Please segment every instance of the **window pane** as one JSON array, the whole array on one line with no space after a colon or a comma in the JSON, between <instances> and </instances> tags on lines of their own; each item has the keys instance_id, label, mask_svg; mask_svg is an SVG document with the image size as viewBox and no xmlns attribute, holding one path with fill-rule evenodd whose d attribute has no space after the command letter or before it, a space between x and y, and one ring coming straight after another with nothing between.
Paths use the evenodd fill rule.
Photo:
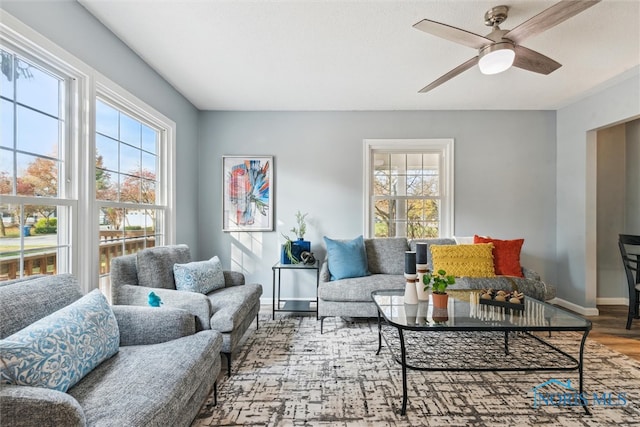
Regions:
<instances>
[{"instance_id":1,"label":"window pane","mask_svg":"<svg viewBox=\"0 0 640 427\"><path fill-rule=\"evenodd\" d=\"M129 144L137 148L141 148L141 123L126 115L120 112L120 140Z\"/></svg>"},{"instance_id":2,"label":"window pane","mask_svg":"<svg viewBox=\"0 0 640 427\"><path fill-rule=\"evenodd\" d=\"M142 125L142 149L154 154L157 153L157 145L158 132L148 126Z\"/></svg>"},{"instance_id":3,"label":"window pane","mask_svg":"<svg viewBox=\"0 0 640 427\"><path fill-rule=\"evenodd\" d=\"M156 179L156 156L146 152L142 152L142 176L149 178Z\"/></svg>"},{"instance_id":4,"label":"window pane","mask_svg":"<svg viewBox=\"0 0 640 427\"><path fill-rule=\"evenodd\" d=\"M117 191L117 181L112 181L112 175L114 175L117 180L118 174L100 168L96 168L95 172L96 178L96 200L105 200L116 201L118 196Z\"/></svg>"},{"instance_id":5,"label":"window pane","mask_svg":"<svg viewBox=\"0 0 640 427\"><path fill-rule=\"evenodd\" d=\"M58 158L58 147L60 135L58 120L37 112L18 106L17 111L17 149L36 154L46 155L51 157Z\"/></svg>"},{"instance_id":6,"label":"window pane","mask_svg":"<svg viewBox=\"0 0 640 427\"><path fill-rule=\"evenodd\" d=\"M141 198L140 192L141 182L140 178L129 175L121 175L121 179L123 179L121 186L120 195L120 201L127 202L139 203Z\"/></svg>"},{"instance_id":7,"label":"window pane","mask_svg":"<svg viewBox=\"0 0 640 427\"><path fill-rule=\"evenodd\" d=\"M0 206L0 211L5 229L5 235L0 237L0 281L38 274L56 274L60 258L69 259L70 250L68 246L61 245L58 232L58 213L67 208L50 205L33 205L5 204ZM23 268L19 268L22 262Z\"/></svg>"},{"instance_id":8,"label":"window pane","mask_svg":"<svg viewBox=\"0 0 640 427\"><path fill-rule=\"evenodd\" d=\"M13 152L6 150L0 149L0 194L13 194L13 179L14 175L13 166Z\"/></svg>"},{"instance_id":9,"label":"window pane","mask_svg":"<svg viewBox=\"0 0 640 427\"><path fill-rule=\"evenodd\" d=\"M107 137L97 134L96 137L96 167L107 169L116 172L118 171L118 147L119 145L117 141Z\"/></svg>"},{"instance_id":10,"label":"window pane","mask_svg":"<svg viewBox=\"0 0 640 427\"><path fill-rule=\"evenodd\" d=\"M155 204L156 200L155 193L156 195L156 182L153 180L141 179L140 182L141 187L140 192L141 202L148 204Z\"/></svg>"},{"instance_id":11,"label":"window pane","mask_svg":"<svg viewBox=\"0 0 640 427\"><path fill-rule=\"evenodd\" d=\"M1 100L0 107L0 146L8 147L13 149L14 139L13 126L14 122L13 103L6 100Z\"/></svg>"},{"instance_id":12,"label":"window pane","mask_svg":"<svg viewBox=\"0 0 640 427\"><path fill-rule=\"evenodd\" d=\"M17 161L18 170L17 195L58 197L58 167L57 162L49 159L21 154L17 154Z\"/></svg>"},{"instance_id":13,"label":"window pane","mask_svg":"<svg viewBox=\"0 0 640 427\"><path fill-rule=\"evenodd\" d=\"M119 172L139 176L140 172L141 156L141 151L137 149L126 144L120 144L120 167Z\"/></svg>"},{"instance_id":14,"label":"window pane","mask_svg":"<svg viewBox=\"0 0 640 427\"><path fill-rule=\"evenodd\" d=\"M374 218L374 233L375 237L386 237L395 236L395 223L391 220L395 215L395 200L379 200L375 202L374 209L375 209Z\"/></svg>"},{"instance_id":15,"label":"window pane","mask_svg":"<svg viewBox=\"0 0 640 427\"><path fill-rule=\"evenodd\" d=\"M56 117L60 117L59 107L60 97L60 80L57 78L43 71L39 68L20 59L17 59L17 70L26 70L23 72L18 71L18 75L16 79L16 101L23 104Z\"/></svg>"},{"instance_id":16,"label":"window pane","mask_svg":"<svg viewBox=\"0 0 640 427\"><path fill-rule=\"evenodd\" d=\"M404 174L406 171L406 154L391 154L390 157L391 162L390 165L391 172L396 174L399 173Z\"/></svg>"},{"instance_id":17,"label":"window pane","mask_svg":"<svg viewBox=\"0 0 640 427\"><path fill-rule=\"evenodd\" d=\"M119 130L119 112L115 109L103 102L96 100L96 132L114 139L118 139L119 135L118 128Z\"/></svg>"},{"instance_id":18,"label":"window pane","mask_svg":"<svg viewBox=\"0 0 640 427\"><path fill-rule=\"evenodd\" d=\"M1 70L0 81L0 95L13 100L14 92L14 76L13 59L13 55L3 50L0 50L0 66Z\"/></svg>"}]
</instances>

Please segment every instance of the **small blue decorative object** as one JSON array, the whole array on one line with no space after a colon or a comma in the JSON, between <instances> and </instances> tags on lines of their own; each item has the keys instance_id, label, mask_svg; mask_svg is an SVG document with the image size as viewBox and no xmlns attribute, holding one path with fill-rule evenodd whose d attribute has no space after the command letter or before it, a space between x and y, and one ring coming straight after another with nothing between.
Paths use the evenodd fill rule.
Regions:
<instances>
[{"instance_id":1,"label":"small blue decorative object","mask_svg":"<svg viewBox=\"0 0 640 427\"><path fill-rule=\"evenodd\" d=\"M148 302L149 306L154 307L159 307L162 303L161 298L153 292L150 292L148 296Z\"/></svg>"}]
</instances>

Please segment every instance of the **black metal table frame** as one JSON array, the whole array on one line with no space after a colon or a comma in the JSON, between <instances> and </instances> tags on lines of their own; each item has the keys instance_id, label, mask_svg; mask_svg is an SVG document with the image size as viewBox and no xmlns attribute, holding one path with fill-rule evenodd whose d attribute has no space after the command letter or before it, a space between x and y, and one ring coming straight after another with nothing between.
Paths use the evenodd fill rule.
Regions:
<instances>
[{"instance_id":1,"label":"black metal table frame","mask_svg":"<svg viewBox=\"0 0 640 427\"><path fill-rule=\"evenodd\" d=\"M428 329L398 324L391 322L382 315L378 305L378 348L376 354L378 356L382 348L383 338L390 348L392 347L382 333L382 317L389 326L395 327L398 331L400 341L401 353L400 361L394 355L394 359L402 366L402 379L403 397L401 415L406 415L407 397L407 369L422 371L440 371L463 372L496 371L522 371L526 372L535 371L579 371L579 394L583 393L583 365L584 346L591 327L591 322L586 328L553 326L536 327L525 327L519 326L507 327L483 326L473 327L448 327ZM409 330L427 333L433 333L454 331L473 332L505 332L505 354L508 354L508 333L513 332L522 332L532 337L541 343L574 362L577 366L562 367L529 368L525 367L509 368L498 368L494 367L480 368L473 367L469 368L436 368L412 366L407 363L404 336L403 330ZM557 347L545 341L531 332L564 332L583 332L578 360ZM581 399L586 414L591 415L586 403Z\"/></svg>"},{"instance_id":2,"label":"black metal table frame","mask_svg":"<svg viewBox=\"0 0 640 427\"><path fill-rule=\"evenodd\" d=\"M281 264L279 262L272 266L272 320L275 320L275 312L293 312L316 313L316 318L318 321L318 293L320 270L319 260L310 265L300 264ZM281 299L281 272L283 269L288 270L316 270L316 287L315 310L307 309L280 309L280 304L283 300L286 306L286 299ZM276 269L278 273L277 276L277 297L276 294ZM304 300L308 303L313 302L313 300Z\"/></svg>"}]
</instances>

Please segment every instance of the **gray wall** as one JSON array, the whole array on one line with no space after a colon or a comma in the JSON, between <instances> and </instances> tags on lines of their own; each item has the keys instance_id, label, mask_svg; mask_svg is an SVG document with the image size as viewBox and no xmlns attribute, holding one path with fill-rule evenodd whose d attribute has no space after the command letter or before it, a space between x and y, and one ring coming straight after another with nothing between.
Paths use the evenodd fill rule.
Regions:
<instances>
[{"instance_id":1,"label":"gray wall","mask_svg":"<svg viewBox=\"0 0 640 427\"><path fill-rule=\"evenodd\" d=\"M640 118L626 124L626 202L625 225L625 233L629 234L640 235Z\"/></svg>"},{"instance_id":2,"label":"gray wall","mask_svg":"<svg viewBox=\"0 0 640 427\"><path fill-rule=\"evenodd\" d=\"M198 110L152 69L139 57L77 2L70 0L44 1L21 1L3 0L0 4L3 9L104 75L175 122L177 130L177 223L176 238L178 242L187 243L196 250L198 239L197 229L193 226L197 221L197 144Z\"/></svg>"},{"instance_id":3,"label":"gray wall","mask_svg":"<svg viewBox=\"0 0 640 427\"><path fill-rule=\"evenodd\" d=\"M583 307L596 308L596 234L594 217L595 201L595 185L590 185L594 180L595 139L589 132L638 117L640 113L640 78L637 67L627 74L628 78L557 111L557 268L559 288L558 297Z\"/></svg>"},{"instance_id":4,"label":"gray wall","mask_svg":"<svg viewBox=\"0 0 640 427\"><path fill-rule=\"evenodd\" d=\"M597 298L622 298L628 296L627 286L618 248L618 235L625 230L626 196L626 127L624 123L601 130L597 132L597 265L598 273Z\"/></svg>"},{"instance_id":5,"label":"gray wall","mask_svg":"<svg viewBox=\"0 0 640 427\"><path fill-rule=\"evenodd\" d=\"M312 250L320 256L324 256L322 237L351 238L363 233L363 140L381 138L455 138L455 235L485 234L504 239L524 237L523 264L536 270L548 281L555 284L555 170L555 113L550 111L396 111L392 112L200 112L200 224L200 252L203 257L219 255L225 265L246 273L249 280L265 284L265 297L271 297L271 266L278 260L283 231L286 235L295 222L294 214L298 210L309 213L308 238L312 243ZM275 157L275 232L225 233L221 232L221 158L222 154L269 154ZM307 296L314 291L310 277L299 276L305 288L292 296Z\"/></svg>"}]
</instances>

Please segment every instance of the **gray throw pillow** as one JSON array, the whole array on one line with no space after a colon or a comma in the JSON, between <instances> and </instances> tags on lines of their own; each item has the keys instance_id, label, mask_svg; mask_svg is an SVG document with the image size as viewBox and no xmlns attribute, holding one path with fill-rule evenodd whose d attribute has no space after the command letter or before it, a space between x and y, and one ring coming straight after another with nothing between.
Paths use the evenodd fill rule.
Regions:
<instances>
[{"instance_id":1,"label":"gray throw pillow","mask_svg":"<svg viewBox=\"0 0 640 427\"><path fill-rule=\"evenodd\" d=\"M207 261L200 261L183 264L174 264L173 268L176 286L176 290L202 293L207 294L213 291L224 287L225 283L224 275L221 263L218 257L216 256Z\"/></svg>"}]
</instances>

